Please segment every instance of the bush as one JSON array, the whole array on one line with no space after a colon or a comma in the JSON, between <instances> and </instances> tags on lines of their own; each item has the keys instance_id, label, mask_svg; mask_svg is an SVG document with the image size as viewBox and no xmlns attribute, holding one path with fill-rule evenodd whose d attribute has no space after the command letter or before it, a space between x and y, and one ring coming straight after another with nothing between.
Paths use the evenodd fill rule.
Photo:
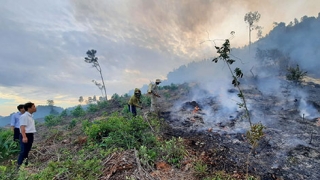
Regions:
<instances>
[{"instance_id":1,"label":"bush","mask_svg":"<svg viewBox=\"0 0 320 180\"><path fill-rule=\"evenodd\" d=\"M81 106L82 105L78 105L75 109L71 111L71 114L75 117L80 117L85 115L85 112Z\"/></svg>"},{"instance_id":2,"label":"bush","mask_svg":"<svg viewBox=\"0 0 320 180\"><path fill-rule=\"evenodd\" d=\"M105 100L101 101L98 101L97 104L100 110L101 109L108 108L109 106L109 102Z\"/></svg>"},{"instance_id":3,"label":"bush","mask_svg":"<svg viewBox=\"0 0 320 180\"><path fill-rule=\"evenodd\" d=\"M93 113L98 111L99 109L98 105L94 104L89 104L87 110L88 113Z\"/></svg>"},{"instance_id":4,"label":"bush","mask_svg":"<svg viewBox=\"0 0 320 180\"><path fill-rule=\"evenodd\" d=\"M77 123L77 119L72 119L67 128L69 129L73 129L76 125Z\"/></svg>"},{"instance_id":5,"label":"bush","mask_svg":"<svg viewBox=\"0 0 320 180\"><path fill-rule=\"evenodd\" d=\"M186 154L187 153L183 144L183 139L179 137L180 138L175 138L174 136L171 140L167 141L162 145L161 146L161 150L163 154L162 156L163 160L164 160L173 165L178 167L180 166L180 162L184 157Z\"/></svg>"},{"instance_id":6,"label":"bush","mask_svg":"<svg viewBox=\"0 0 320 180\"><path fill-rule=\"evenodd\" d=\"M287 80L291 81L297 84L300 84L305 76L307 75L307 72L302 71L299 67L299 65L297 65L296 68L289 67L287 70L288 71L286 75Z\"/></svg>"},{"instance_id":7,"label":"bush","mask_svg":"<svg viewBox=\"0 0 320 180\"><path fill-rule=\"evenodd\" d=\"M45 125L48 127L54 126L59 124L63 121L62 120L61 116L49 115L47 117L46 115L44 119L45 121Z\"/></svg>"},{"instance_id":8,"label":"bush","mask_svg":"<svg viewBox=\"0 0 320 180\"><path fill-rule=\"evenodd\" d=\"M61 112L60 116L63 117L67 117L68 115L67 110L65 109Z\"/></svg>"},{"instance_id":9,"label":"bush","mask_svg":"<svg viewBox=\"0 0 320 180\"><path fill-rule=\"evenodd\" d=\"M14 141L13 140L13 132L10 130L8 130L0 129L0 161L1 161L6 158L10 156L10 155L17 154L15 153L19 152L18 143Z\"/></svg>"},{"instance_id":10,"label":"bush","mask_svg":"<svg viewBox=\"0 0 320 180\"><path fill-rule=\"evenodd\" d=\"M143 107L147 107L151 105L151 97L149 96L144 96L146 95L142 96L141 97L141 104Z\"/></svg>"},{"instance_id":11,"label":"bush","mask_svg":"<svg viewBox=\"0 0 320 180\"><path fill-rule=\"evenodd\" d=\"M114 114L106 120L100 120L93 123L85 123L85 134L91 139L95 141L101 142L101 145L108 147L112 146L126 149L130 149L135 148L139 149L141 145L145 145L151 147L155 145L156 138L151 132L147 123L141 117L137 117L130 120L116 114Z\"/></svg>"}]
</instances>

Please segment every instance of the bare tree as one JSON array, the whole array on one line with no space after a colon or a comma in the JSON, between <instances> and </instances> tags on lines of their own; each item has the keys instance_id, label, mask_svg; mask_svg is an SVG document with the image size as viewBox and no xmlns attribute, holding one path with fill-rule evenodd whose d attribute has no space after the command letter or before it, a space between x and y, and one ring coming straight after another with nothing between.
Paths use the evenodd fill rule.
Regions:
<instances>
[{"instance_id":1,"label":"bare tree","mask_svg":"<svg viewBox=\"0 0 320 180\"><path fill-rule=\"evenodd\" d=\"M85 62L90 63L94 64L93 65L100 74L102 82L102 87L104 91L104 95L106 100L107 100L107 96L106 89L104 81L102 74L102 71L98 61L98 57L95 56L95 55L97 51L93 49L92 50L88 50L86 54L87 54L87 57L85 57Z\"/></svg>"},{"instance_id":2,"label":"bare tree","mask_svg":"<svg viewBox=\"0 0 320 180\"><path fill-rule=\"evenodd\" d=\"M251 44L251 31L254 30L258 30L258 37L260 33L261 34L261 31L262 27L254 25L254 23L258 22L261 16L259 12L257 11L253 12L246 13L244 20L244 21L249 24L249 48ZM259 31L260 29L260 32Z\"/></svg>"},{"instance_id":3,"label":"bare tree","mask_svg":"<svg viewBox=\"0 0 320 180\"><path fill-rule=\"evenodd\" d=\"M104 96L103 93L103 85L100 83L94 80L91 81L100 89L100 90L102 94L102 96Z\"/></svg>"}]
</instances>

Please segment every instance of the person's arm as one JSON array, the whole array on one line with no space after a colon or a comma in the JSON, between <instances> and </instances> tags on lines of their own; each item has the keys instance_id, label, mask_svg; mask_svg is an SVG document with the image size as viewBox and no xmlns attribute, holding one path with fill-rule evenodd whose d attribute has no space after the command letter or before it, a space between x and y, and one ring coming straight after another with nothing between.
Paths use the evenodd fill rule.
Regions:
<instances>
[{"instance_id":1,"label":"person's arm","mask_svg":"<svg viewBox=\"0 0 320 180\"><path fill-rule=\"evenodd\" d=\"M21 125L20 128L22 136L22 141L23 143L27 143L28 141L28 139L26 135L25 129L25 125Z\"/></svg>"},{"instance_id":2,"label":"person's arm","mask_svg":"<svg viewBox=\"0 0 320 180\"><path fill-rule=\"evenodd\" d=\"M137 107L141 108L143 107L139 105L139 100L140 99L136 98L134 99L133 100L133 105Z\"/></svg>"},{"instance_id":3,"label":"person's arm","mask_svg":"<svg viewBox=\"0 0 320 180\"><path fill-rule=\"evenodd\" d=\"M10 126L11 124L11 130L14 131L15 125L15 115L14 113L11 117L11 121Z\"/></svg>"}]
</instances>

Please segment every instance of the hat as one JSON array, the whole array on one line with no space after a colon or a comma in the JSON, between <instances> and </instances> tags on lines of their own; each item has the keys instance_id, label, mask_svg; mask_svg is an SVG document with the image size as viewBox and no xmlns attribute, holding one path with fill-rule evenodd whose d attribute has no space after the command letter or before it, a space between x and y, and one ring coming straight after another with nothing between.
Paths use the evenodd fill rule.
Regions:
<instances>
[{"instance_id":1,"label":"hat","mask_svg":"<svg viewBox=\"0 0 320 180\"><path fill-rule=\"evenodd\" d=\"M161 80L160 79L156 79L156 83L161 83Z\"/></svg>"}]
</instances>

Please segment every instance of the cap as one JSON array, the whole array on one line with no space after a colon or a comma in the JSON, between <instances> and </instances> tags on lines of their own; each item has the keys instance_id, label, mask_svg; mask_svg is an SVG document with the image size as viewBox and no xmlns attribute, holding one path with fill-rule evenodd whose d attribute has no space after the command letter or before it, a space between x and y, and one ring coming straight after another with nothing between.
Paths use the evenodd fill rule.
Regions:
<instances>
[{"instance_id":1,"label":"cap","mask_svg":"<svg viewBox=\"0 0 320 180\"><path fill-rule=\"evenodd\" d=\"M156 79L156 83L161 83L161 80L160 79Z\"/></svg>"}]
</instances>

